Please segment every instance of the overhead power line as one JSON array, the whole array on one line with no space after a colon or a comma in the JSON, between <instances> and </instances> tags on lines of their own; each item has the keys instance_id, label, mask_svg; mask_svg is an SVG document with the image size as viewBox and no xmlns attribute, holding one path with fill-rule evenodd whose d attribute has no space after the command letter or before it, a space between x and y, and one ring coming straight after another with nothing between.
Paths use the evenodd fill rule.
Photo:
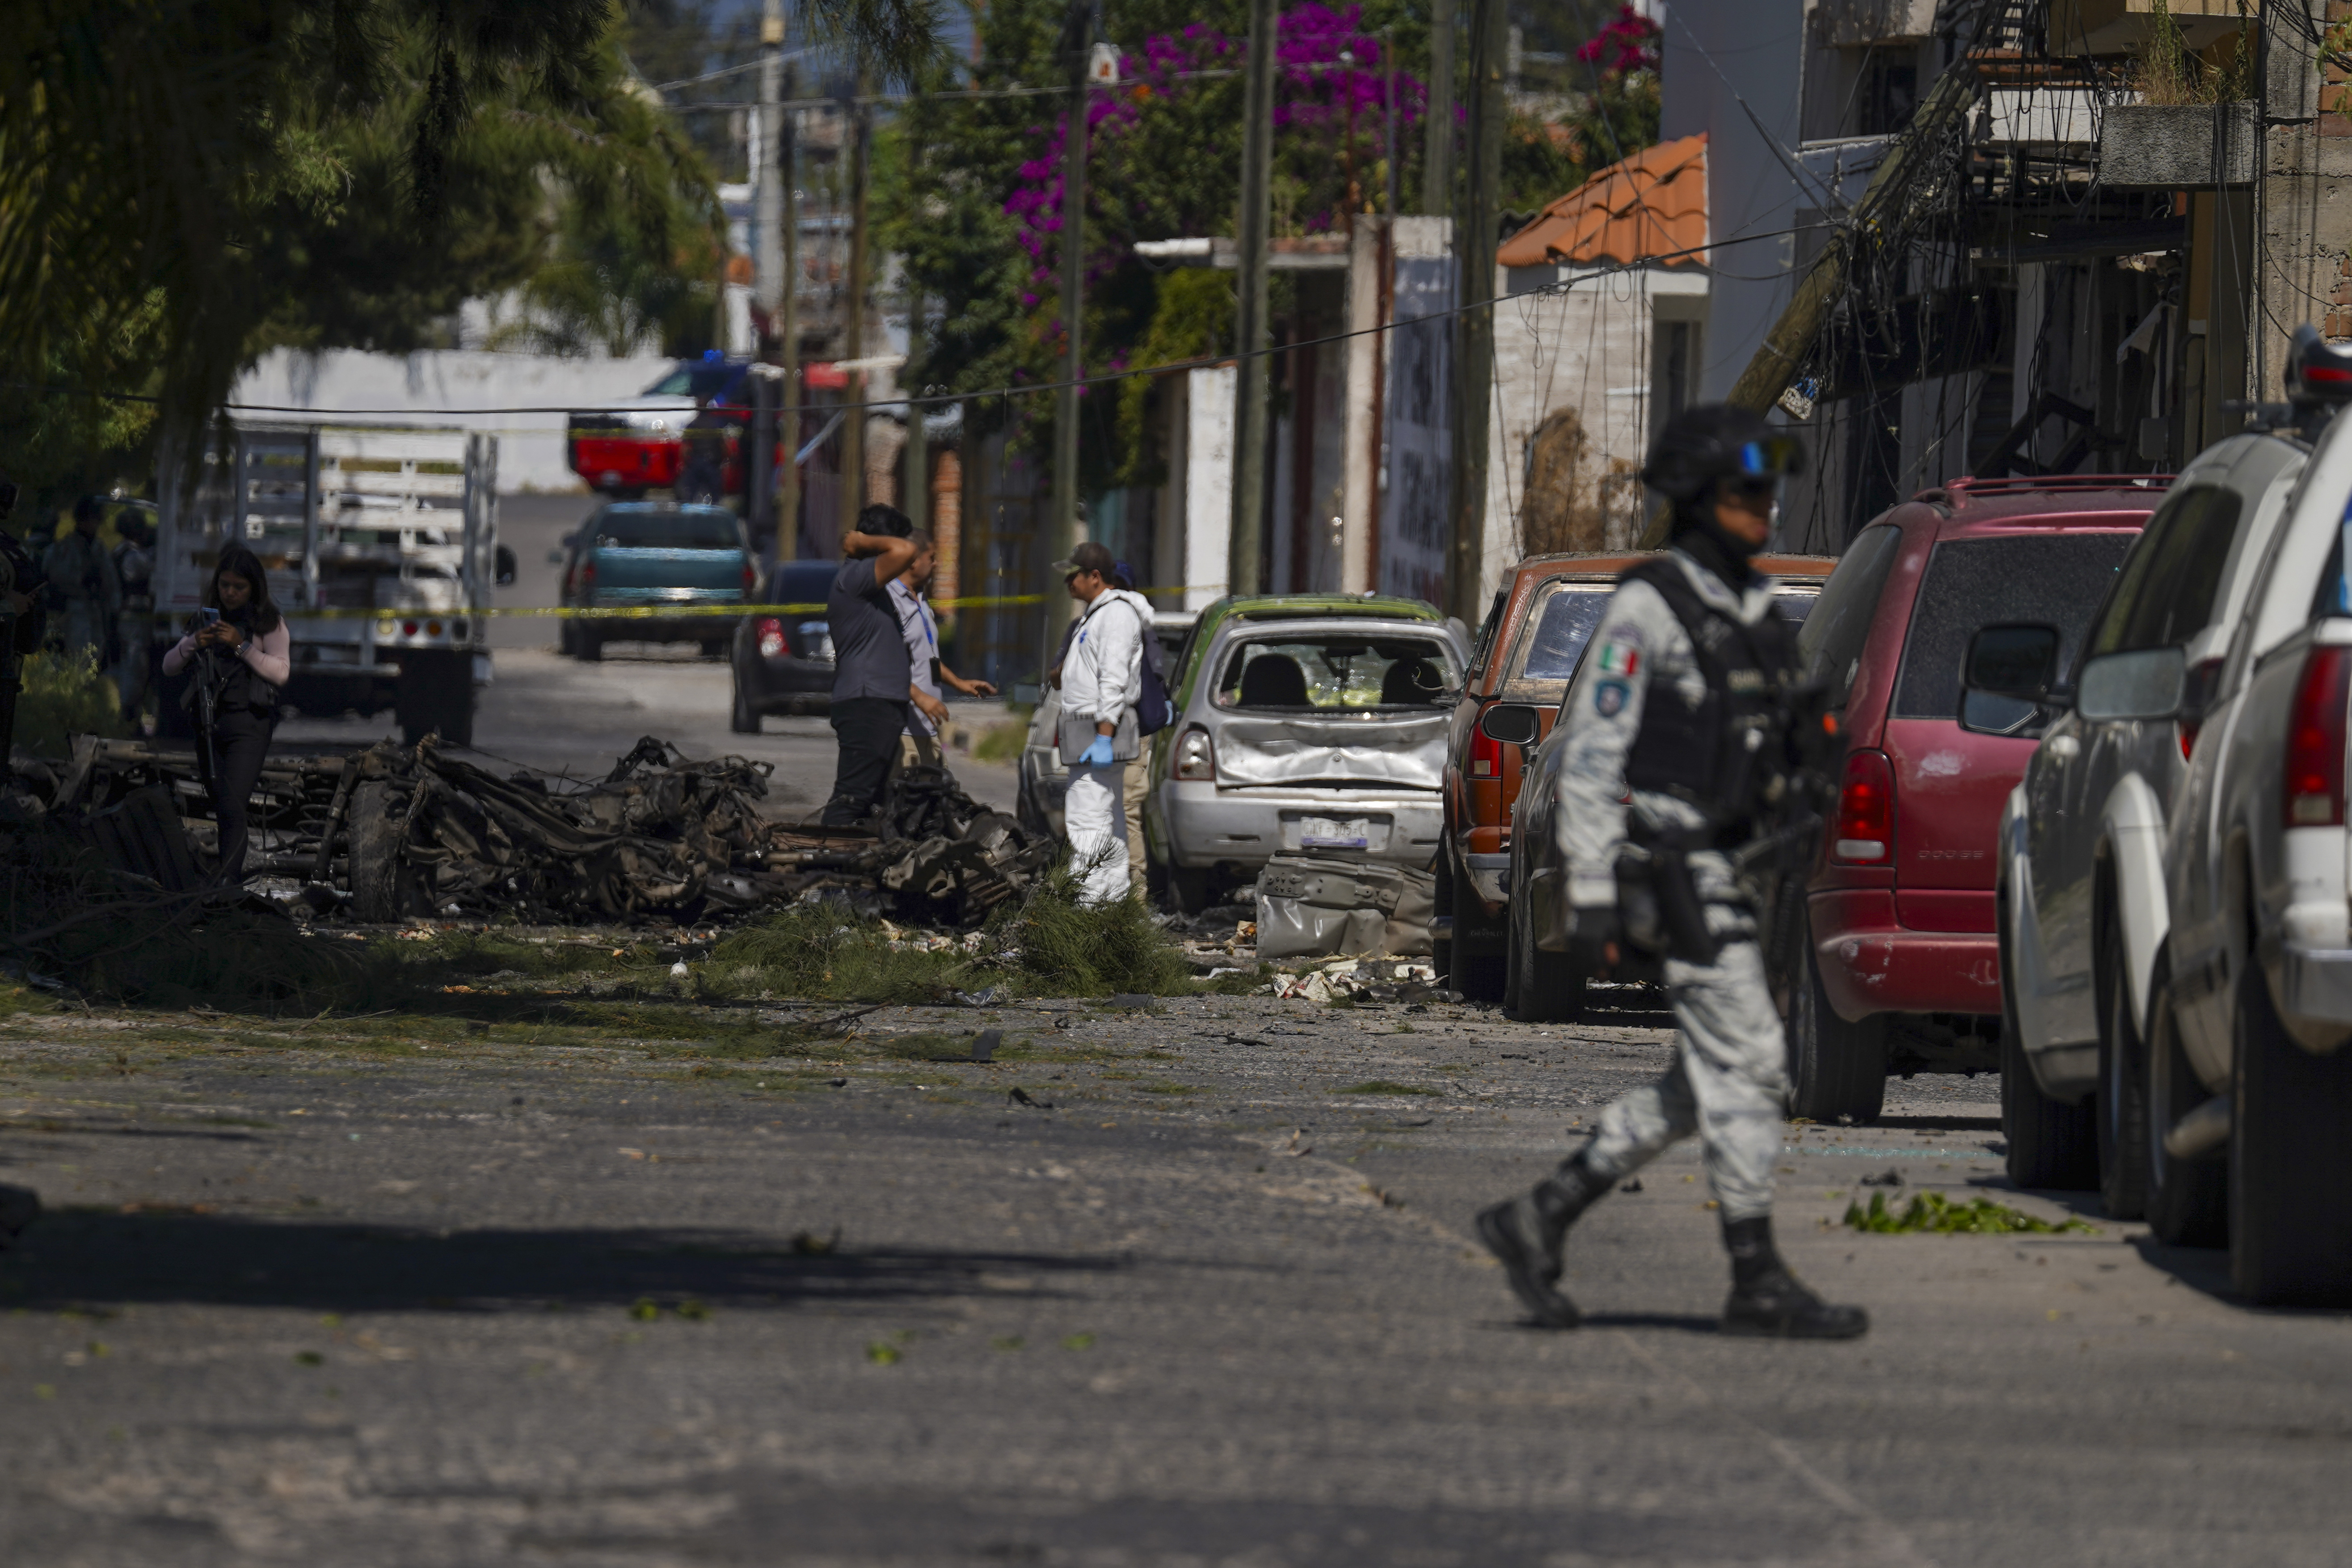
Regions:
<instances>
[{"instance_id":1,"label":"overhead power line","mask_svg":"<svg viewBox=\"0 0 2352 1568\"><path fill-rule=\"evenodd\" d=\"M962 403L1056 392L1069 385L1105 385L1129 378L1212 367L1421 326L1529 298L1567 293L1580 284L1658 264L1693 258L1738 245L1776 240L1808 232L1808 226L1726 238L1622 263L1591 268L1563 282L1553 282L1414 317L1276 345L1247 354L1221 354L1141 367L1090 373L1075 383L1061 380L824 405L828 411L913 407L941 408ZM231 403L222 405L224 412L298 416L306 420L433 416L486 416L502 415L569 414L580 411L580 404L474 407L324 409L296 405ZM163 400L154 395L120 393L13 380L0 380L0 388L158 405Z\"/></svg>"}]
</instances>

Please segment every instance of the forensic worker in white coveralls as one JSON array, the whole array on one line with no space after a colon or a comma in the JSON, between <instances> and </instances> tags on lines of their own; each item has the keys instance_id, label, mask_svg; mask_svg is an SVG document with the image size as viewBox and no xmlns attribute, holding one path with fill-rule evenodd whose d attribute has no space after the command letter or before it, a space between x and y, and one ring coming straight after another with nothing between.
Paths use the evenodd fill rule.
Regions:
<instances>
[{"instance_id":1,"label":"forensic worker in white coveralls","mask_svg":"<svg viewBox=\"0 0 2352 1568\"><path fill-rule=\"evenodd\" d=\"M1571 963L1603 976L1645 955L1660 964L1676 1019L1675 1061L1661 1078L1606 1108L1591 1140L1529 1193L1481 1212L1476 1226L1537 1326L1573 1329L1580 1314L1559 1289L1567 1230L1581 1213L1675 1141L1698 1135L1734 1278L1721 1323L1730 1334L1850 1340L1867 1331L1862 1309L1824 1303L1788 1271L1772 1241L1770 1215L1786 1090L1786 1044L1759 948L1750 848L1805 838L1803 826L1781 832L1782 803L1805 797L1806 749L1823 728L1796 680L1794 626L1776 608L1772 582L1749 564L1769 540L1783 480L1802 460L1797 443L1749 412L1713 405L1678 413L1664 429L1643 478L1674 506L1670 550L1623 573L1558 721L1568 731L1554 816L1572 911Z\"/></svg>"},{"instance_id":2,"label":"forensic worker in white coveralls","mask_svg":"<svg viewBox=\"0 0 2352 1568\"><path fill-rule=\"evenodd\" d=\"M1101 905L1129 895L1129 859L1122 802L1125 771L1140 754L1137 705L1141 696L1144 642L1151 625L1150 609L1140 595L1110 585L1116 560L1102 544L1088 541L1055 566L1083 609L1062 667L1059 746L1070 776L1064 809L1072 865L1081 875L1083 902Z\"/></svg>"}]
</instances>

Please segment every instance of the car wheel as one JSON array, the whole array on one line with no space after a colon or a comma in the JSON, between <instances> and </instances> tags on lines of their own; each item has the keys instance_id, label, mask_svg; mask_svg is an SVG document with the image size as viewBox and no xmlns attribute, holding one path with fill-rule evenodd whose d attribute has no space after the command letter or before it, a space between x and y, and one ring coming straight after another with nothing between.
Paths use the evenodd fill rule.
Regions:
<instances>
[{"instance_id":1,"label":"car wheel","mask_svg":"<svg viewBox=\"0 0 2352 1568\"><path fill-rule=\"evenodd\" d=\"M2352 1303L2352 1057L2315 1057L2294 1044L2277 1016L2261 964L2250 955L2239 978L2233 1032L2233 1100L2227 1182L2231 1273L2237 1290L2254 1303L2336 1306Z\"/></svg>"},{"instance_id":2,"label":"car wheel","mask_svg":"<svg viewBox=\"0 0 2352 1568\"><path fill-rule=\"evenodd\" d=\"M1457 868L1453 873L1452 900L1454 911L1454 939L1451 946L1449 988L1459 991L1467 1001L1494 1003L1501 1001L1507 978L1507 957L1466 952L1464 938L1475 921L1481 930L1485 925L1472 913L1481 906L1465 873Z\"/></svg>"},{"instance_id":3,"label":"car wheel","mask_svg":"<svg viewBox=\"0 0 2352 1568\"><path fill-rule=\"evenodd\" d=\"M1801 973L1792 978L1790 1012L1787 1026L1789 1116L1832 1125L1843 1119L1858 1124L1876 1120L1883 1109L1886 1077L1886 1023L1879 1015L1853 1024L1837 1015L1827 997L1810 942L1799 942Z\"/></svg>"},{"instance_id":4,"label":"car wheel","mask_svg":"<svg viewBox=\"0 0 2352 1568\"><path fill-rule=\"evenodd\" d=\"M404 912L402 882L402 830L405 817L392 815L391 784L380 780L361 784L352 794L346 816L352 918L366 923L385 923L399 920Z\"/></svg>"},{"instance_id":5,"label":"car wheel","mask_svg":"<svg viewBox=\"0 0 2352 1568\"><path fill-rule=\"evenodd\" d=\"M761 732L761 715L751 704L740 673L731 681L730 731L741 734L758 734Z\"/></svg>"},{"instance_id":6,"label":"car wheel","mask_svg":"<svg viewBox=\"0 0 2352 1568\"><path fill-rule=\"evenodd\" d=\"M577 637L575 626L569 618L559 621L559 654L563 657L575 657L577 653Z\"/></svg>"},{"instance_id":7,"label":"car wheel","mask_svg":"<svg viewBox=\"0 0 2352 1568\"><path fill-rule=\"evenodd\" d=\"M2189 1161L2171 1156L2164 1147L2165 1134L2208 1096L2189 1064L2173 1016L2168 975L2160 968L2151 985L2146 1044L2142 1058L2143 1106L2147 1130L2142 1149L2147 1160L2144 1213L2158 1239L2175 1246L2221 1247L2228 1237L2226 1147Z\"/></svg>"},{"instance_id":8,"label":"car wheel","mask_svg":"<svg viewBox=\"0 0 2352 1568\"><path fill-rule=\"evenodd\" d=\"M1546 953L1535 946L1534 921L1524 915L1516 898L1510 905L1509 975L1505 1004L1506 1015L1518 1021L1535 1023L1567 1023L1580 1020L1583 1012L1585 980L1566 953Z\"/></svg>"},{"instance_id":9,"label":"car wheel","mask_svg":"<svg viewBox=\"0 0 2352 1568\"><path fill-rule=\"evenodd\" d=\"M2102 919L2095 953L2098 1028L2099 1082L2095 1097L2097 1152L2103 1207L2112 1219L2129 1220L2142 1218L2146 1205L2147 1143L2150 1135L2147 1104L2145 1054L2129 1003L2128 984L2110 906Z\"/></svg>"},{"instance_id":10,"label":"car wheel","mask_svg":"<svg viewBox=\"0 0 2352 1568\"><path fill-rule=\"evenodd\" d=\"M730 647L726 641L703 640L700 644L700 654L703 658L714 660L727 658Z\"/></svg>"},{"instance_id":11,"label":"car wheel","mask_svg":"<svg viewBox=\"0 0 2352 1568\"><path fill-rule=\"evenodd\" d=\"M1166 873L1169 894L1178 911L1188 916L1200 914L1208 906L1211 890L1211 875L1208 869L1171 865Z\"/></svg>"}]
</instances>

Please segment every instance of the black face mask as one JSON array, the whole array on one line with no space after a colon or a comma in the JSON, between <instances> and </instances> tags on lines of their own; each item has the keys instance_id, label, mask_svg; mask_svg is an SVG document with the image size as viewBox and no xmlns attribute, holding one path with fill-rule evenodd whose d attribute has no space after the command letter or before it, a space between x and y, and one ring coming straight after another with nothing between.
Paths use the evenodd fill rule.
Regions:
<instances>
[{"instance_id":1,"label":"black face mask","mask_svg":"<svg viewBox=\"0 0 2352 1568\"><path fill-rule=\"evenodd\" d=\"M1713 518L1711 503L1705 517L1685 511L1680 520L1684 525L1672 541L1675 547L1685 552L1734 589L1743 589L1757 576L1748 563L1762 549L1728 535Z\"/></svg>"}]
</instances>

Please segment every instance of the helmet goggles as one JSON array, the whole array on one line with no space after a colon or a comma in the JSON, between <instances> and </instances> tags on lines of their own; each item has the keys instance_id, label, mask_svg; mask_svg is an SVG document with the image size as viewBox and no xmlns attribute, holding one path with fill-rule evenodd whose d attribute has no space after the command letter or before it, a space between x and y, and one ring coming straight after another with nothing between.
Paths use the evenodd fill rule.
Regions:
<instances>
[{"instance_id":1,"label":"helmet goggles","mask_svg":"<svg viewBox=\"0 0 2352 1568\"><path fill-rule=\"evenodd\" d=\"M1738 477L1755 479L1781 477L1801 472L1803 465L1801 446L1794 437L1775 437L1747 442L1731 448L1727 454L1729 473Z\"/></svg>"}]
</instances>

